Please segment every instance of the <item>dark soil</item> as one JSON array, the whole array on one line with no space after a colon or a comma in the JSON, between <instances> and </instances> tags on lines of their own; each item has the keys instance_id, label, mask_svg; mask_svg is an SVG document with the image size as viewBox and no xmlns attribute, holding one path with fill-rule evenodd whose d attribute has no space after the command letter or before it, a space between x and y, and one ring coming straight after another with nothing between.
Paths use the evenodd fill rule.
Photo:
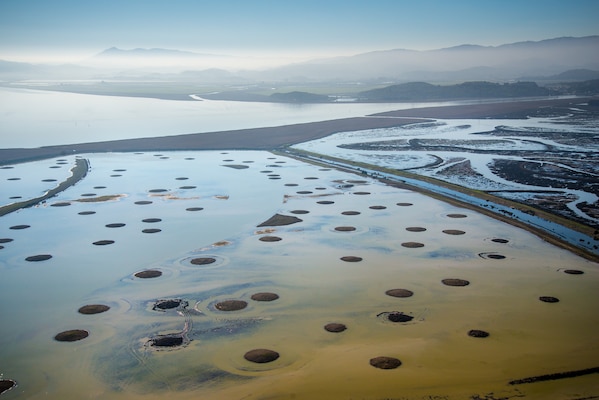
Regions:
<instances>
[{"instance_id":1,"label":"dark soil","mask_svg":"<svg viewBox=\"0 0 599 400\"><path fill-rule=\"evenodd\" d=\"M457 287L462 286L466 286L470 284L470 282L466 280L455 278L448 278L442 280L442 283L448 286L455 286Z\"/></svg>"},{"instance_id":2,"label":"dark soil","mask_svg":"<svg viewBox=\"0 0 599 400\"><path fill-rule=\"evenodd\" d=\"M282 238L275 236L263 236L259 238L260 241L267 242L277 242L282 240Z\"/></svg>"},{"instance_id":3,"label":"dark soil","mask_svg":"<svg viewBox=\"0 0 599 400\"><path fill-rule=\"evenodd\" d=\"M349 226L340 226L333 228L337 231L341 231L344 232L355 231L356 229L355 227Z\"/></svg>"},{"instance_id":4,"label":"dark soil","mask_svg":"<svg viewBox=\"0 0 599 400\"><path fill-rule=\"evenodd\" d=\"M88 337L89 333L88 332L84 330L80 330L76 329L77 330L70 330L62 332L58 334L54 337L55 340L65 342L72 342L84 339L84 338Z\"/></svg>"},{"instance_id":5,"label":"dark soil","mask_svg":"<svg viewBox=\"0 0 599 400\"><path fill-rule=\"evenodd\" d=\"M417 242L405 242L400 245L407 248L417 248L424 247L424 244Z\"/></svg>"},{"instance_id":6,"label":"dark soil","mask_svg":"<svg viewBox=\"0 0 599 400\"><path fill-rule=\"evenodd\" d=\"M24 260L31 262L35 262L44 261L52 258L52 255L46 254L41 254L39 255L29 256Z\"/></svg>"},{"instance_id":7,"label":"dark soil","mask_svg":"<svg viewBox=\"0 0 599 400\"><path fill-rule=\"evenodd\" d=\"M275 214L275 215L258 225L256 226L258 227L281 226L288 225L300 222L303 220L294 216L290 216L279 214Z\"/></svg>"},{"instance_id":8,"label":"dark soil","mask_svg":"<svg viewBox=\"0 0 599 400\"><path fill-rule=\"evenodd\" d=\"M351 262L359 262L363 260L363 258L362 257L354 256L344 256L340 258L342 261Z\"/></svg>"},{"instance_id":9,"label":"dark soil","mask_svg":"<svg viewBox=\"0 0 599 400\"><path fill-rule=\"evenodd\" d=\"M539 299L540 301L550 303L555 303L559 302L559 299L555 297L549 296L540 296Z\"/></svg>"},{"instance_id":10,"label":"dark soil","mask_svg":"<svg viewBox=\"0 0 599 400\"><path fill-rule=\"evenodd\" d=\"M226 300L215 304L215 308L220 311L235 311L243 309L247 307L248 303L242 300Z\"/></svg>"},{"instance_id":11,"label":"dark soil","mask_svg":"<svg viewBox=\"0 0 599 400\"><path fill-rule=\"evenodd\" d=\"M144 270L146 271L141 271L134 274L135 277L144 279L160 277L162 274L162 272L157 270Z\"/></svg>"},{"instance_id":12,"label":"dark soil","mask_svg":"<svg viewBox=\"0 0 599 400\"><path fill-rule=\"evenodd\" d=\"M108 311L110 307L105 305L99 304L94 304L92 305L86 305L79 308L78 311L79 313L89 315L101 313Z\"/></svg>"},{"instance_id":13,"label":"dark soil","mask_svg":"<svg viewBox=\"0 0 599 400\"><path fill-rule=\"evenodd\" d=\"M393 369L398 368L402 364L400 360L396 358L383 356L381 356L370 359L370 365L376 368L383 369Z\"/></svg>"},{"instance_id":14,"label":"dark soil","mask_svg":"<svg viewBox=\"0 0 599 400\"><path fill-rule=\"evenodd\" d=\"M486 331L473 329L468 332L468 336L479 338L485 338L489 336L490 334L487 332Z\"/></svg>"},{"instance_id":15,"label":"dark soil","mask_svg":"<svg viewBox=\"0 0 599 400\"><path fill-rule=\"evenodd\" d=\"M349 216L358 215L361 213L357 211L345 211L340 214L345 215L351 215Z\"/></svg>"},{"instance_id":16,"label":"dark soil","mask_svg":"<svg viewBox=\"0 0 599 400\"><path fill-rule=\"evenodd\" d=\"M399 288L397 289L391 289L386 291L385 294L386 294L393 297L404 298L413 296L413 292L407 289L403 289Z\"/></svg>"},{"instance_id":17,"label":"dark soil","mask_svg":"<svg viewBox=\"0 0 599 400\"><path fill-rule=\"evenodd\" d=\"M267 292L259 292L261 293L256 293L251 296L251 300L257 301L268 302L276 300L279 298L279 295L275 293Z\"/></svg>"},{"instance_id":18,"label":"dark soil","mask_svg":"<svg viewBox=\"0 0 599 400\"><path fill-rule=\"evenodd\" d=\"M460 230L450 229L445 230L441 231L446 234L453 235L461 235L465 234L465 232Z\"/></svg>"},{"instance_id":19,"label":"dark soil","mask_svg":"<svg viewBox=\"0 0 599 400\"><path fill-rule=\"evenodd\" d=\"M330 323L326 325L325 324L324 328L326 331L336 333L342 332L346 330L347 329L346 325L339 323Z\"/></svg>"},{"instance_id":20,"label":"dark soil","mask_svg":"<svg viewBox=\"0 0 599 400\"><path fill-rule=\"evenodd\" d=\"M5 379L1 379L0 382L0 394L1 394L11 389L16 386L16 382L11 380Z\"/></svg>"},{"instance_id":21,"label":"dark soil","mask_svg":"<svg viewBox=\"0 0 599 400\"><path fill-rule=\"evenodd\" d=\"M183 344L183 337L176 335L164 335L166 336L161 336L150 340L150 345L157 347L174 347L179 346Z\"/></svg>"},{"instance_id":22,"label":"dark soil","mask_svg":"<svg viewBox=\"0 0 599 400\"><path fill-rule=\"evenodd\" d=\"M200 258L195 258L190 261L191 264L196 265L206 265L214 263L217 260L211 257L198 257Z\"/></svg>"},{"instance_id":23,"label":"dark soil","mask_svg":"<svg viewBox=\"0 0 599 400\"><path fill-rule=\"evenodd\" d=\"M564 273L575 275L579 275L584 274L584 272L580 270L566 269L568 270L564 270Z\"/></svg>"},{"instance_id":24,"label":"dark soil","mask_svg":"<svg viewBox=\"0 0 599 400\"><path fill-rule=\"evenodd\" d=\"M249 361L256 363L266 363L274 361L280 357L279 353L275 351L267 349L255 349L249 351L245 353L244 358Z\"/></svg>"},{"instance_id":25,"label":"dark soil","mask_svg":"<svg viewBox=\"0 0 599 400\"><path fill-rule=\"evenodd\" d=\"M426 231L426 228L420 227L407 227L406 230L412 232L422 232Z\"/></svg>"},{"instance_id":26,"label":"dark soil","mask_svg":"<svg viewBox=\"0 0 599 400\"><path fill-rule=\"evenodd\" d=\"M93 243L94 245L101 246L109 245L115 243L115 241L113 240L102 240L94 242Z\"/></svg>"},{"instance_id":27,"label":"dark soil","mask_svg":"<svg viewBox=\"0 0 599 400\"><path fill-rule=\"evenodd\" d=\"M404 312L399 312L393 311L395 312L390 312L387 316L388 320L392 322L407 322L411 321L414 317L403 313Z\"/></svg>"}]
</instances>

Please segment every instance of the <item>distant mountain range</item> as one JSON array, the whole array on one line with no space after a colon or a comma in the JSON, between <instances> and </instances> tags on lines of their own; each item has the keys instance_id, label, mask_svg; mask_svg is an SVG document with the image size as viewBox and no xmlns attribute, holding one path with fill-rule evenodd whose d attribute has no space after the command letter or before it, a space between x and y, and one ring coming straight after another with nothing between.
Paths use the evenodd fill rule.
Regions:
<instances>
[{"instance_id":1,"label":"distant mountain range","mask_svg":"<svg viewBox=\"0 0 599 400\"><path fill-rule=\"evenodd\" d=\"M448 48L424 51L397 49L370 52L344 57L324 58L267 69L249 69L240 58L223 55L199 53L162 48L122 50L113 46L80 63L57 66L0 61L0 80L11 81L34 79L124 79L188 81L198 83L296 82L300 83L321 82L367 82L371 84L393 84L418 81L446 84L473 81L505 82L518 80L543 81L566 81L595 79L599 73L599 36L569 37L513 43L499 46L483 46L466 44Z\"/></svg>"}]
</instances>

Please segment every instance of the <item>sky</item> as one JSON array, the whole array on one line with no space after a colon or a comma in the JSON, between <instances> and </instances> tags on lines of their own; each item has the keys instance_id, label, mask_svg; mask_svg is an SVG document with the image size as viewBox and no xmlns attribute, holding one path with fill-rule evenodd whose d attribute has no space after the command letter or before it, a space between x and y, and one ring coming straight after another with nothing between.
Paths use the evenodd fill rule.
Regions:
<instances>
[{"instance_id":1,"label":"sky","mask_svg":"<svg viewBox=\"0 0 599 400\"><path fill-rule=\"evenodd\" d=\"M492 46L528 40L534 41L565 36L581 37L599 34L599 0L361 0L210 0L0 0L0 59L19 61L75 61L92 56L112 46L124 49L139 48L167 48L214 54L267 56L294 59L305 59L341 55L350 55L369 51L395 49L429 50L465 44Z\"/></svg>"}]
</instances>

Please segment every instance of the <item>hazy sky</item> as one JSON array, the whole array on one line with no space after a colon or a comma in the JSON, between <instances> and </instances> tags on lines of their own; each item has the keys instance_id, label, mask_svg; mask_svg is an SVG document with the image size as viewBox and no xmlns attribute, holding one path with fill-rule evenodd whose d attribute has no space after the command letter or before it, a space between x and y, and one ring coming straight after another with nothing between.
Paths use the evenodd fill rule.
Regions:
<instances>
[{"instance_id":1,"label":"hazy sky","mask_svg":"<svg viewBox=\"0 0 599 400\"><path fill-rule=\"evenodd\" d=\"M312 56L348 55L367 51L400 48L419 50L433 49L463 44L495 45L528 40L539 40L563 36L586 36L599 34L599 0L362 0L210 0L0 0L0 59L23 60L27 54L45 58L54 53L67 62L90 56L112 46L126 49L160 47L221 54L249 53Z\"/></svg>"}]
</instances>

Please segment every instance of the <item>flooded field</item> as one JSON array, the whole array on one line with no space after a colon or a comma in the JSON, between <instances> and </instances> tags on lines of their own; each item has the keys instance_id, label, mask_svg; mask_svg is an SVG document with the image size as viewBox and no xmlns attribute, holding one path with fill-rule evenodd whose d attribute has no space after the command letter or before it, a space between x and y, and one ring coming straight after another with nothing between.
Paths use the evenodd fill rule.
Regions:
<instances>
[{"instance_id":1,"label":"flooded field","mask_svg":"<svg viewBox=\"0 0 599 400\"><path fill-rule=\"evenodd\" d=\"M85 179L44 203L3 216L0 228L0 373L4 382L17 382L2 398L189 399L438 399L581 398L599 396L597 373L599 350L596 339L599 266L553 246L520 229L410 191L385 186L371 179L307 164L269 153L228 151L107 154L84 154L91 166ZM70 156L0 168L0 205L39 196L67 177L76 157Z\"/></svg>"}]
</instances>

